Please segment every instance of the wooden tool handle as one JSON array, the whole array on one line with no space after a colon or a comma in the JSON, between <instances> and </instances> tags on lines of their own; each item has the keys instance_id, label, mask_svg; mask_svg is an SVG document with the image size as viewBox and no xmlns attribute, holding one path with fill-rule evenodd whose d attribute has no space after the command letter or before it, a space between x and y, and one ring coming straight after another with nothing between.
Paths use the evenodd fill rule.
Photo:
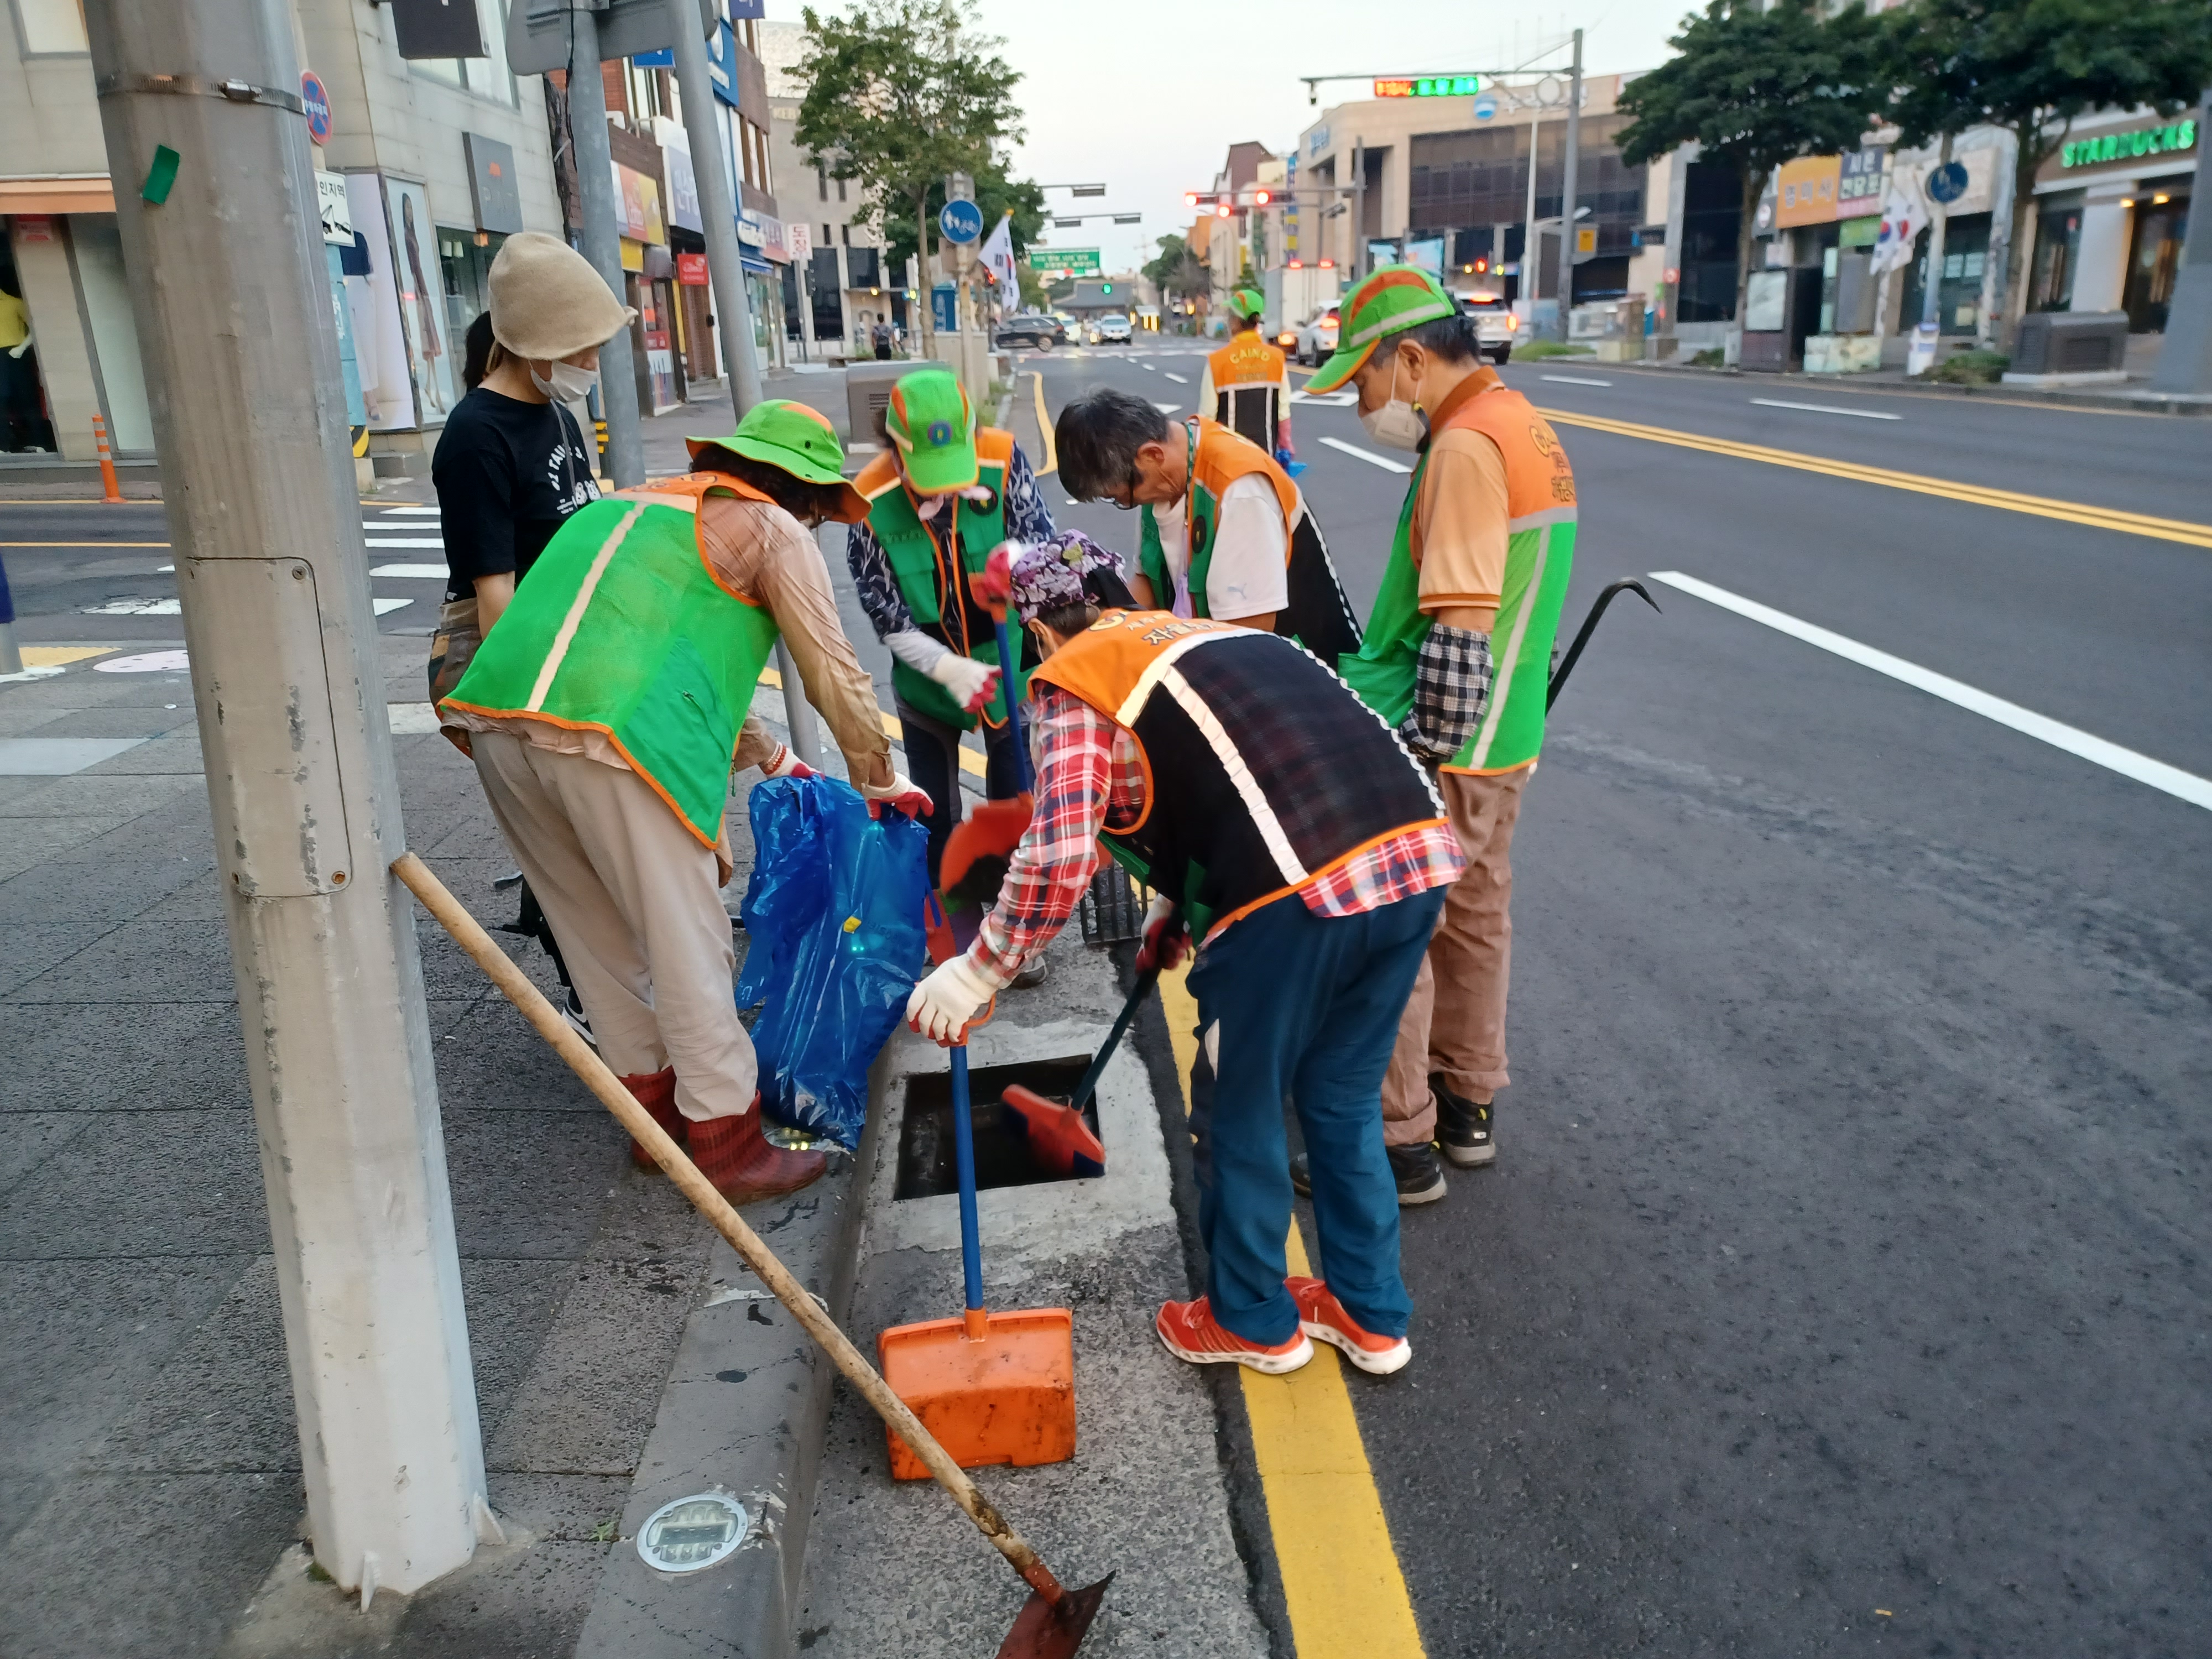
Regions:
<instances>
[{"instance_id":1,"label":"wooden tool handle","mask_svg":"<svg viewBox=\"0 0 2212 1659\"><path fill-rule=\"evenodd\" d=\"M1055 1602L1064 1592L1033 1548L1016 1532L806 1291L600 1059L417 856L408 851L392 864L392 872L489 976L726 1240L993 1543L1032 1587Z\"/></svg>"}]
</instances>

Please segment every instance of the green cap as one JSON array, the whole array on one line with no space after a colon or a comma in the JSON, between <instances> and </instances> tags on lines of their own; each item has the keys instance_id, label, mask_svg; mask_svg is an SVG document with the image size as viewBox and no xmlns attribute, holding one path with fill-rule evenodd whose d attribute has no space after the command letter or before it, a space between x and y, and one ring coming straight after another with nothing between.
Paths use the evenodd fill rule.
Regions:
<instances>
[{"instance_id":1,"label":"green cap","mask_svg":"<svg viewBox=\"0 0 2212 1659\"><path fill-rule=\"evenodd\" d=\"M1238 289L1231 294L1228 303L1232 313L1241 319L1256 319L1263 313L1265 305L1263 295L1250 289Z\"/></svg>"},{"instance_id":2,"label":"green cap","mask_svg":"<svg viewBox=\"0 0 2212 1659\"><path fill-rule=\"evenodd\" d=\"M746 414L732 434L720 437L688 436L684 441L694 459L703 448L717 447L780 470L810 483L842 485L844 498L835 517L839 522L855 523L866 515L866 500L842 479L844 451L829 419L808 405L779 398L761 403Z\"/></svg>"},{"instance_id":3,"label":"green cap","mask_svg":"<svg viewBox=\"0 0 2212 1659\"><path fill-rule=\"evenodd\" d=\"M1419 266L1400 264L1380 268L1357 287L1340 306L1339 343L1334 353L1303 388L1310 396L1340 387L1364 365L1382 337L1456 313L1459 308L1435 276Z\"/></svg>"},{"instance_id":4,"label":"green cap","mask_svg":"<svg viewBox=\"0 0 2212 1659\"><path fill-rule=\"evenodd\" d=\"M935 495L975 485L979 477L974 416L965 392L950 369L929 368L905 374L894 382L885 414L886 428L914 489L920 495Z\"/></svg>"}]
</instances>

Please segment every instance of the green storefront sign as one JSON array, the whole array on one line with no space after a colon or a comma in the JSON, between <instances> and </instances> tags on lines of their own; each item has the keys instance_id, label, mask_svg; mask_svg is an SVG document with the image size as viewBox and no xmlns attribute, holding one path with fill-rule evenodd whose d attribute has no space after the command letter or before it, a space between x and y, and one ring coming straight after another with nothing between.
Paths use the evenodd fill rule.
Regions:
<instances>
[{"instance_id":1,"label":"green storefront sign","mask_svg":"<svg viewBox=\"0 0 2212 1659\"><path fill-rule=\"evenodd\" d=\"M2192 149L2197 140L2197 123L2191 118L2159 127L2071 141L2061 146L2060 161L2063 168L2092 166Z\"/></svg>"},{"instance_id":2,"label":"green storefront sign","mask_svg":"<svg viewBox=\"0 0 2212 1659\"><path fill-rule=\"evenodd\" d=\"M1034 271L1065 276L1098 276L1102 270L1100 249L1059 249L1032 247L1027 252L1030 266Z\"/></svg>"}]
</instances>

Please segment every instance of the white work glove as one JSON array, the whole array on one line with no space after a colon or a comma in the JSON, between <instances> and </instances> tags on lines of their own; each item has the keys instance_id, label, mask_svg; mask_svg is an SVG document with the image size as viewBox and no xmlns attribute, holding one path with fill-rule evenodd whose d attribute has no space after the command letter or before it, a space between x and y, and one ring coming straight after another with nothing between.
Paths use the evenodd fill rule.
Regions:
<instances>
[{"instance_id":1,"label":"white work glove","mask_svg":"<svg viewBox=\"0 0 2212 1659\"><path fill-rule=\"evenodd\" d=\"M890 782L881 787L861 782L858 790L869 804L872 817L880 817L882 809L886 805L904 812L910 817L919 819L928 817L933 811L933 804L930 796L914 784L905 775L894 771Z\"/></svg>"},{"instance_id":2,"label":"white work glove","mask_svg":"<svg viewBox=\"0 0 2212 1659\"><path fill-rule=\"evenodd\" d=\"M817 770L799 759L787 744L780 744L775 755L762 763L760 769L766 778L785 777L804 778L817 775Z\"/></svg>"},{"instance_id":3,"label":"white work glove","mask_svg":"<svg viewBox=\"0 0 2212 1659\"><path fill-rule=\"evenodd\" d=\"M935 682L945 688L969 714L977 713L988 706L995 695L1000 677L999 669L949 651L927 672Z\"/></svg>"},{"instance_id":4,"label":"white work glove","mask_svg":"<svg viewBox=\"0 0 2212 1659\"><path fill-rule=\"evenodd\" d=\"M994 991L963 955L944 962L915 988L908 1002L905 1019L911 1029L945 1047L963 1040L969 1023L990 1000Z\"/></svg>"},{"instance_id":5,"label":"white work glove","mask_svg":"<svg viewBox=\"0 0 2212 1659\"><path fill-rule=\"evenodd\" d=\"M1171 970L1182 962L1189 949L1188 929L1179 915L1179 907L1164 895L1155 894L1147 908L1134 967L1140 975L1155 969Z\"/></svg>"}]
</instances>

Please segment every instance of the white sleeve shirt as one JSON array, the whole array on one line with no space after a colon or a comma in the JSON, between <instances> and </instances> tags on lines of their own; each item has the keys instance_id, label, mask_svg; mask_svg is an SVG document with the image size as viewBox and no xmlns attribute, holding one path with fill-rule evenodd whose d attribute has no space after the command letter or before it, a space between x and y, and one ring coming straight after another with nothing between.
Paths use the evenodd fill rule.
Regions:
<instances>
[{"instance_id":1,"label":"white sleeve shirt","mask_svg":"<svg viewBox=\"0 0 2212 1659\"><path fill-rule=\"evenodd\" d=\"M1271 481L1261 472L1236 480L1223 495L1206 579L1206 614L1219 621L1237 621L1249 616L1281 611L1287 604L1286 523ZM1184 502L1152 508L1165 565L1176 592L1155 596L1155 604L1170 610L1188 584L1188 550Z\"/></svg>"}]
</instances>

